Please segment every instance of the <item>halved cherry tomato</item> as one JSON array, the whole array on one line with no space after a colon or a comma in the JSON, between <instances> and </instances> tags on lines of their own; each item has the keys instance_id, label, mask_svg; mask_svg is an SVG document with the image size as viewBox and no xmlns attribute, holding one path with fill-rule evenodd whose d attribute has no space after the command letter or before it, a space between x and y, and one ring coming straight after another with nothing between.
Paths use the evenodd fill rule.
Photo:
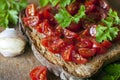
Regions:
<instances>
[{"instance_id":1,"label":"halved cherry tomato","mask_svg":"<svg viewBox=\"0 0 120 80\"><path fill-rule=\"evenodd\" d=\"M43 46L47 47L48 50L54 53L58 53L62 50L61 49L64 45L64 41L58 37L52 36L48 36L50 37L43 38L41 41L41 42Z\"/></svg>"},{"instance_id":2,"label":"halved cherry tomato","mask_svg":"<svg viewBox=\"0 0 120 80\"><path fill-rule=\"evenodd\" d=\"M47 72L47 68L44 66L39 66L35 68L30 72L30 76L32 80L47 80L47 74L46 76Z\"/></svg>"},{"instance_id":3,"label":"halved cherry tomato","mask_svg":"<svg viewBox=\"0 0 120 80\"><path fill-rule=\"evenodd\" d=\"M80 55L76 53L77 54L73 54L72 59L72 61L78 64L84 64L88 62L89 61L85 58L84 58Z\"/></svg>"},{"instance_id":4,"label":"halved cherry tomato","mask_svg":"<svg viewBox=\"0 0 120 80\"><path fill-rule=\"evenodd\" d=\"M71 58L73 51L74 53L74 46L73 45L69 45L65 47L61 54L62 58L66 61L71 61L72 57Z\"/></svg>"},{"instance_id":5,"label":"halved cherry tomato","mask_svg":"<svg viewBox=\"0 0 120 80\"><path fill-rule=\"evenodd\" d=\"M31 16L23 18L23 22L24 20L25 25L30 26L35 26L39 24L39 20L38 16Z\"/></svg>"},{"instance_id":6,"label":"halved cherry tomato","mask_svg":"<svg viewBox=\"0 0 120 80\"><path fill-rule=\"evenodd\" d=\"M81 41L77 43L77 47L82 48L92 48L93 44L91 40L90 42L90 40L85 38L86 39L81 39Z\"/></svg>"},{"instance_id":7,"label":"halved cherry tomato","mask_svg":"<svg viewBox=\"0 0 120 80\"><path fill-rule=\"evenodd\" d=\"M49 20L45 20L42 22L36 27L37 31L40 31L38 32L42 33L47 36L51 36L53 33L52 29L48 21Z\"/></svg>"},{"instance_id":8,"label":"halved cherry tomato","mask_svg":"<svg viewBox=\"0 0 120 80\"><path fill-rule=\"evenodd\" d=\"M113 45L112 44L110 41L106 40L105 40L100 44L103 46L107 48L109 48Z\"/></svg>"},{"instance_id":9,"label":"halved cherry tomato","mask_svg":"<svg viewBox=\"0 0 120 80\"><path fill-rule=\"evenodd\" d=\"M81 34L81 35L86 36L90 36L90 33L89 28L85 29Z\"/></svg>"},{"instance_id":10,"label":"halved cherry tomato","mask_svg":"<svg viewBox=\"0 0 120 80\"><path fill-rule=\"evenodd\" d=\"M25 11L27 17L31 16L35 16L36 15L36 11L37 9L35 5L36 4L31 4L29 5L28 5Z\"/></svg>"},{"instance_id":11,"label":"halved cherry tomato","mask_svg":"<svg viewBox=\"0 0 120 80\"><path fill-rule=\"evenodd\" d=\"M95 48L98 55L99 54L103 54L107 52L107 48L100 44L101 43L94 42L93 44L93 48Z\"/></svg>"},{"instance_id":12,"label":"halved cherry tomato","mask_svg":"<svg viewBox=\"0 0 120 80\"><path fill-rule=\"evenodd\" d=\"M68 30L75 32L78 32L82 30L82 22L80 20L79 23L75 23L73 22L69 25Z\"/></svg>"},{"instance_id":13,"label":"halved cherry tomato","mask_svg":"<svg viewBox=\"0 0 120 80\"><path fill-rule=\"evenodd\" d=\"M87 58L89 58L95 55L96 53L96 49L92 48L94 49L86 48L79 48L78 51L81 56Z\"/></svg>"},{"instance_id":14,"label":"halved cherry tomato","mask_svg":"<svg viewBox=\"0 0 120 80\"><path fill-rule=\"evenodd\" d=\"M87 14L89 12L91 12L95 10L95 6L93 2L91 1L87 1L85 4Z\"/></svg>"},{"instance_id":15,"label":"halved cherry tomato","mask_svg":"<svg viewBox=\"0 0 120 80\"><path fill-rule=\"evenodd\" d=\"M77 35L76 33L66 29L64 29L64 34L66 38L77 38L78 37L78 33Z\"/></svg>"},{"instance_id":16,"label":"halved cherry tomato","mask_svg":"<svg viewBox=\"0 0 120 80\"><path fill-rule=\"evenodd\" d=\"M68 12L72 15L74 15L78 12L80 5L80 3L76 1L72 3L66 7Z\"/></svg>"}]
</instances>

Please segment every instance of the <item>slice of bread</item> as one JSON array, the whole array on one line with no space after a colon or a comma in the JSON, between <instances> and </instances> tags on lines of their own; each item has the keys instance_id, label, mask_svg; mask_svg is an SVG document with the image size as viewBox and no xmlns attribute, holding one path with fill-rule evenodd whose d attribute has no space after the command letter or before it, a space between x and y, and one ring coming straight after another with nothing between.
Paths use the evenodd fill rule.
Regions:
<instances>
[{"instance_id":1,"label":"slice of bread","mask_svg":"<svg viewBox=\"0 0 120 80\"><path fill-rule=\"evenodd\" d=\"M92 58L92 60L91 60L85 64L77 64L70 62L68 62L64 61L60 55L57 55L50 52L40 43L43 36L43 35L38 32L32 27L30 27L24 26L22 19L22 18L24 15L24 11L20 13L19 20L19 27L21 31L23 34L24 35L28 38L29 43L31 44L32 50L37 59L42 63L40 64L47 66L49 70L56 74L57 76L61 76L62 78L67 80L68 79L73 78L77 78L77 80L80 78L87 78L92 76L93 75L104 65L119 59L120 57L120 44L118 43L113 45L106 54L98 55Z\"/></svg>"}]
</instances>

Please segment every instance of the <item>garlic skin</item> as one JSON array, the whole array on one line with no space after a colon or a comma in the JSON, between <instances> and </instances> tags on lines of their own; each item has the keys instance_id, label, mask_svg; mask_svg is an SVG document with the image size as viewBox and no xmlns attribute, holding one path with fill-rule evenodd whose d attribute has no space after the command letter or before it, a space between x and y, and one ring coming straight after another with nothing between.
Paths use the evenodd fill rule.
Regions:
<instances>
[{"instance_id":1,"label":"garlic skin","mask_svg":"<svg viewBox=\"0 0 120 80\"><path fill-rule=\"evenodd\" d=\"M8 28L6 29L2 32L0 34L0 53L5 57L12 57L22 54L24 51L24 47L25 49L26 42L23 36L17 31L13 28Z\"/></svg>"}]
</instances>

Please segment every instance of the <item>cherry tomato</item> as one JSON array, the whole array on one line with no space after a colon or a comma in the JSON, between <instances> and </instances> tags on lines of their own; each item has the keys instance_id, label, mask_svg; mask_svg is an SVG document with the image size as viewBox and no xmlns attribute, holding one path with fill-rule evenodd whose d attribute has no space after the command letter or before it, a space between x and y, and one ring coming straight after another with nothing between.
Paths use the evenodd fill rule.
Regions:
<instances>
[{"instance_id":1,"label":"cherry tomato","mask_svg":"<svg viewBox=\"0 0 120 80\"><path fill-rule=\"evenodd\" d=\"M98 55L99 54L103 54L107 52L107 48L100 44L101 43L94 42L93 44L93 48L95 48Z\"/></svg>"},{"instance_id":2,"label":"cherry tomato","mask_svg":"<svg viewBox=\"0 0 120 80\"><path fill-rule=\"evenodd\" d=\"M82 41L77 43L77 47L82 48L92 48L93 44L92 41L91 41L88 39L82 39L80 40Z\"/></svg>"},{"instance_id":3,"label":"cherry tomato","mask_svg":"<svg viewBox=\"0 0 120 80\"><path fill-rule=\"evenodd\" d=\"M49 37L43 38L41 41L41 42L43 46L47 47L48 50L54 53L59 53L61 50L63 46L64 48L64 41L58 37L50 36Z\"/></svg>"},{"instance_id":4,"label":"cherry tomato","mask_svg":"<svg viewBox=\"0 0 120 80\"><path fill-rule=\"evenodd\" d=\"M95 6L92 1L87 1L85 4L87 14L89 12L91 12L95 10Z\"/></svg>"},{"instance_id":5,"label":"cherry tomato","mask_svg":"<svg viewBox=\"0 0 120 80\"><path fill-rule=\"evenodd\" d=\"M63 38L64 41L66 45L74 45L75 43L75 39L71 39L70 37L70 39L66 38Z\"/></svg>"},{"instance_id":6,"label":"cherry tomato","mask_svg":"<svg viewBox=\"0 0 120 80\"><path fill-rule=\"evenodd\" d=\"M31 16L35 16L36 15L36 11L37 9L35 5L36 4L31 4L29 5L28 5L25 11L27 17Z\"/></svg>"},{"instance_id":7,"label":"cherry tomato","mask_svg":"<svg viewBox=\"0 0 120 80\"><path fill-rule=\"evenodd\" d=\"M66 38L77 38L78 36L76 33L66 29L64 29L64 34Z\"/></svg>"},{"instance_id":8,"label":"cherry tomato","mask_svg":"<svg viewBox=\"0 0 120 80\"><path fill-rule=\"evenodd\" d=\"M87 58L89 58L95 55L96 51L96 49L84 48L79 48L78 51L81 56Z\"/></svg>"},{"instance_id":9,"label":"cherry tomato","mask_svg":"<svg viewBox=\"0 0 120 80\"><path fill-rule=\"evenodd\" d=\"M76 1L72 3L66 7L68 12L72 15L74 15L78 12L80 5L80 3Z\"/></svg>"},{"instance_id":10,"label":"cherry tomato","mask_svg":"<svg viewBox=\"0 0 120 80\"><path fill-rule=\"evenodd\" d=\"M69 45L65 47L61 54L62 58L66 61L71 61L71 57L73 52L74 52L74 46L73 45Z\"/></svg>"},{"instance_id":11,"label":"cherry tomato","mask_svg":"<svg viewBox=\"0 0 120 80\"><path fill-rule=\"evenodd\" d=\"M63 37L64 36L63 33L63 28L59 25L55 28L55 32L54 30L56 36Z\"/></svg>"},{"instance_id":12,"label":"cherry tomato","mask_svg":"<svg viewBox=\"0 0 120 80\"><path fill-rule=\"evenodd\" d=\"M80 55L76 53L77 54L73 54L72 59L72 61L78 64L84 64L88 62L89 61L85 58L84 58Z\"/></svg>"},{"instance_id":13,"label":"cherry tomato","mask_svg":"<svg viewBox=\"0 0 120 80\"><path fill-rule=\"evenodd\" d=\"M85 29L81 34L81 35L86 36L90 36L90 33L89 28Z\"/></svg>"},{"instance_id":14,"label":"cherry tomato","mask_svg":"<svg viewBox=\"0 0 120 80\"><path fill-rule=\"evenodd\" d=\"M110 6L103 0L99 0L100 7L103 9L108 10L110 9Z\"/></svg>"},{"instance_id":15,"label":"cherry tomato","mask_svg":"<svg viewBox=\"0 0 120 80\"><path fill-rule=\"evenodd\" d=\"M80 21L79 23L75 23L73 22L69 25L68 30L75 32L80 32L78 31L82 30L82 22Z\"/></svg>"},{"instance_id":16,"label":"cherry tomato","mask_svg":"<svg viewBox=\"0 0 120 80\"><path fill-rule=\"evenodd\" d=\"M42 33L47 36L51 36L53 33L52 29L49 23L48 24L48 20L45 20L42 22L36 27L37 31L40 31L38 32Z\"/></svg>"},{"instance_id":17,"label":"cherry tomato","mask_svg":"<svg viewBox=\"0 0 120 80\"><path fill-rule=\"evenodd\" d=\"M31 16L23 18L23 22L24 20L25 25L30 26L37 26L39 24L39 20L38 16Z\"/></svg>"},{"instance_id":18,"label":"cherry tomato","mask_svg":"<svg viewBox=\"0 0 120 80\"><path fill-rule=\"evenodd\" d=\"M39 66L35 68L30 72L30 76L32 80L47 80L47 74L46 76L47 70L47 68L43 66Z\"/></svg>"},{"instance_id":19,"label":"cherry tomato","mask_svg":"<svg viewBox=\"0 0 120 80\"><path fill-rule=\"evenodd\" d=\"M107 48L109 48L113 45L112 44L110 41L106 40L105 40L100 44L103 46Z\"/></svg>"}]
</instances>

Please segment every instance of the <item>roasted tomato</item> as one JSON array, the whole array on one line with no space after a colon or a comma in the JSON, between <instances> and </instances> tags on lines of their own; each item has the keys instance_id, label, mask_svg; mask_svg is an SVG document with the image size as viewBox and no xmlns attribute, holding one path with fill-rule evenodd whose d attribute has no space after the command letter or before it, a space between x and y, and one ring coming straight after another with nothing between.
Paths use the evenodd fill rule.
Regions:
<instances>
[{"instance_id":1,"label":"roasted tomato","mask_svg":"<svg viewBox=\"0 0 120 80\"><path fill-rule=\"evenodd\" d=\"M93 48L95 48L98 55L99 54L103 54L107 52L107 48L102 45L102 44L95 42L93 44Z\"/></svg>"},{"instance_id":2,"label":"roasted tomato","mask_svg":"<svg viewBox=\"0 0 120 80\"><path fill-rule=\"evenodd\" d=\"M73 53L72 60L72 61L78 64L84 64L89 61L87 59L82 57L82 56L77 53L75 53L74 55Z\"/></svg>"},{"instance_id":3,"label":"roasted tomato","mask_svg":"<svg viewBox=\"0 0 120 80\"><path fill-rule=\"evenodd\" d=\"M109 48L113 45L112 44L110 41L106 40L105 40L100 44L103 46L107 48Z\"/></svg>"},{"instance_id":4,"label":"roasted tomato","mask_svg":"<svg viewBox=\"0 0 120 80\"><path fill-rule=\"evenodd\" d=\"M79 23L75 23L73 22L69 25L68 30L75 32L78 32L82 30L82 22L80 20Z\"/></svg>"},{"instance_id":5,"label":"roasted tomato","mask_svg":"<svg viewBox=\"0 0 120 80\"><path fill-rule=\"evenodd\" d=\"M92 48L93 44L92 41L91 41L88 39L81 39L81 41L77 43L77 47L82 48Z\"/></svg>"},{"instance_id":6,"label":"roasted tomato","mask_svg":"<svg viewBox=\"0 0 120 80\"><path fill-rule=\"evenodd\" d=\"M27 17L31 16L35 16L36 15L36 11L37 9L35 5L36 4L31 4L29 5L28 5L25 11Z\"/></svg>"},{"instance_id":7,"label":"roasted tomato","mask_svg":"<svg viewBox=\"0 0 120 80\"><path fill-rule=\"evenodd\" d=\"M41 41L41 42L43 46L47 47L48 50L54 53L59 53L64 45L64 41L58 37L50 36L49 37L43 38Z\"/></svg>"},{"instance_id":8,"label":"roasted tomato","mask_svg":"<svg viewBox=\"0 0 120 80\"><path fill-rule=\"evenodd\" d=\"M37 26L39 24L39 20L38 16L31 16L23 18L23 22L24 20L25 25L30 26Z\"/></svg>"},{"instance_id":9,"label":"roasted tomato","mask_svg":"<svg viewBox=\"0 0 120 80\"><path fill-rule=\"evenodd\" d=\"M68 12L72 15L74 15L78 12L80 5L80 3L76 1L72 3L66 7Z\"/></svg>"},{"instance_id":10,"label":"roasted tomato","mask_svg":"<svg viewBox=\"0 0 120 80\"><path fill-rule=\"evenodd\" d=\"M73 45L69 45L65 47L61 54L61 55L65 61L71 61L72 57L71 57L73 52L76 52L74 50L74 46Z\"/></svg>"},{"instance_id":11,"label":"roasted tomato","mask_svg":"<svg viewBox=\"0 0 120 80\"><path fill-rule=\"evenodd\" d=\"M78 37L78 33L77 35L76 33L66 29L64 29L64 34L66 38L77 38Z\"/></svg>"},{"instance_id":12,"label":"roasted tomato","mask_svg":"<svg viewBox=\"0 0 120 80\"><path fill-rule=\"evenodd\" d=\"M95 55L96 53L96 49L92 48L94 49L86 48L79 48L78 51L81 56L87 58L89 58Z\"/></svg>"},{"instance_id":13,"label":"roasted tomato","mask_svg":"<svg viewBox=\"0 0 120 80\"><path fill-rule=\"evenodd\" d=\"M94 2L89 0L89 2L88 0L85 4L87 14L89 12L93 12L96 8L95 4L94 3Z\"/></svg>"},{"instance_id":14,"label":"roasted tomato","mask_svg":"<svg viewBox=\"0 0 120 80\"><path fill-rule=\"evenodd\" d=\"M42 33L47 36L51 36L53 33L52 28L49 23L48 20L45 20L42 22L36 27L37 31L40 31L38 32Z\"/></svg>"},{"instance_id":15,"label":"roasted tomato","mask_svg":"<svg viewBox=\"0 0 120 80\"><path fill-rule=\"evenodd\" d=\"M47 72L47 68L43 66L39 66L35 68L30 72L30 76L32 80L47 80L47 74L46 76Z\"/></svg>"}]
</instances>

